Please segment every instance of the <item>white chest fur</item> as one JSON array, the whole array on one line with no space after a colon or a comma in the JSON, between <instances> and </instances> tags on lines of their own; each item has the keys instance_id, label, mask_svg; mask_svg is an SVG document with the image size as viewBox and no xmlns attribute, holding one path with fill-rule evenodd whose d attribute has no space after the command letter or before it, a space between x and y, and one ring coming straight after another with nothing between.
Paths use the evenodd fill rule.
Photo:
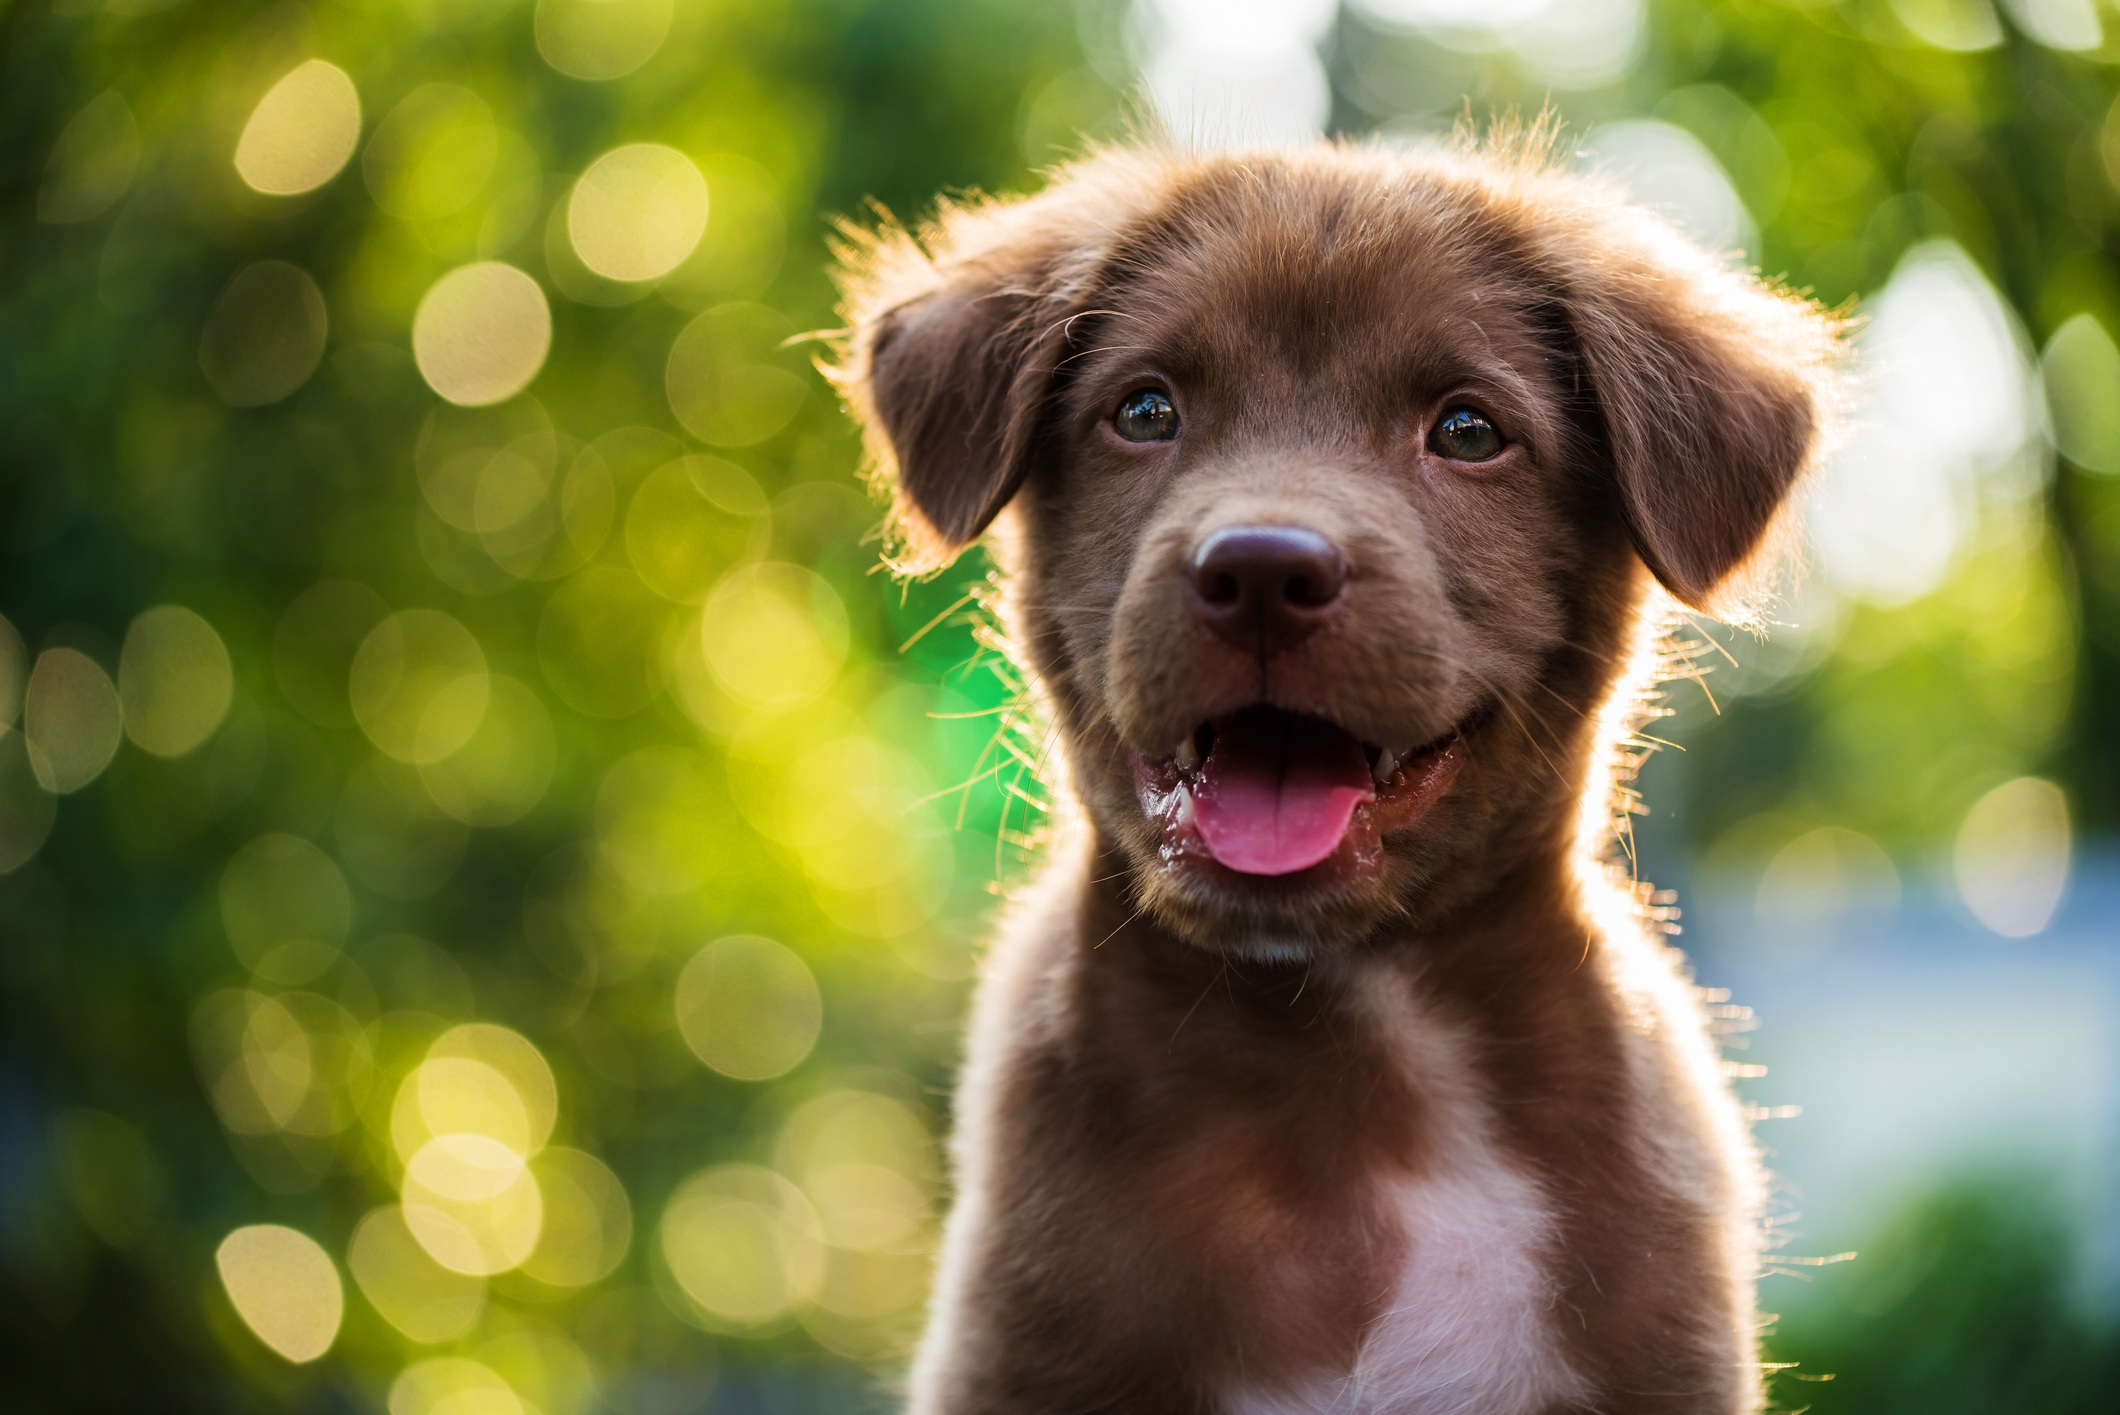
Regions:
<instances>
[{"instance_id":1,"label":"white chest fur","mask_svg":"<svg viewBox=\"0 0 2120 1415\"><path fill-rule=\"evenodd\" d=\"M1352 1370L1317 1372L1297 1390L1233 1390L1226 1401L1232 1415L1534 1415L1583 1392L1583 1383L1567 1365L1555 1322L1552 1212L1538 1186L1497 1144L1491 1101L1481 1087L1468 1038L1424 1009L1403 977L1379 976L1369 990L1402 1066L1423 1100L1422 1173L1392 1181L1387 1198L1402 1222L1407 1251L1387 1310L1369 1326Z\"/></svg>"}]
</instances>

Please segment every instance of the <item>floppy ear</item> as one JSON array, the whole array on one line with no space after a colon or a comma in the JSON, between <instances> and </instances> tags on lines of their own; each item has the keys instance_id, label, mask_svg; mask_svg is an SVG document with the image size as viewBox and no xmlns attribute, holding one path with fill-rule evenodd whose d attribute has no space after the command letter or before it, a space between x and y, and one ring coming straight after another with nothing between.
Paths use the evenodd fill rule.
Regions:
<instances>
[{"instance_id":1,"label":"floppy ear","mask_svg":"<svg viewBox=\"0 0 2120 1415\"><path fill-rule=\"evenodd\" d=\"M1020 200L946 202L917 238L889 221L873 232L842 225L839 275L848 327L842 361L827 371L864 427L874 479L893 494L897 568L918 571L940 568L977 537L1014 496L1026 476L1055 373L1065 359L1071 318L1085 311L1111 254L1158 201L1182 160L1162 150L1110 148L1056 170L1042 193Z\"/></svg>"},{"instance_id":2,"label":"floppy ear","mask_svg":"<svg viewBox=\"0 0 2120 1415\"><path fill-rule=\"evenodd\" d=\"M1676 598L1695 609L1730 608L1742 598L1748 565L1778 538L1773 533L1792 489L1818 454L1837 409L1836 379L1841 323L1803 299L1773 291L1754 277L1723 268L1640 212L1619 211L1586 230L1578 225L1563 296L1605 433L1623 513L1638 554Z\"/></svg>"},{"instance_id":3,"label":"floppy ear","mask_svg":"<svg viewBox=\"0 0 2120 1415\"><path fill-rule=\"evenodd\" d=\"M840 272L849 327L843 361L828 371L864 427L874 479L892 492L897 568L919 571L938 569L978 537L1022 485L1050 382L1066 346L1068 318L1100 257L1104 242L1064 186L1022 203L946 206L920 242L893 225L872 234L846 229Z\"/></svg>"},{"instance_id":4,"label":"floppy ear","mask_svg":"<svg viewBox=\"0 0 2120 1415\"><path fill-rule=\"evenodd\" d=\"M1064 312L1054 317L1039 280L1042 271L985 263L955 272L943 287L879 315L866 332L867 400L896 467L897 512L916 543L912 548L928 557L954 555L980 534L1014 495L1026 474L1030 442L1064 338Z\"/></svg>"}]
</instances>

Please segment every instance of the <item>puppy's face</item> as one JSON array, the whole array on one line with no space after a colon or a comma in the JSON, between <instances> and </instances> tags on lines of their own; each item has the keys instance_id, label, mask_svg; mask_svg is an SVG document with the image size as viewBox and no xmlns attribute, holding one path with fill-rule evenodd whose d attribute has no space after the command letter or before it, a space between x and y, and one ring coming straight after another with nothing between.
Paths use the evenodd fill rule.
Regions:
<instances>
[{"instance_id":1,"label":"puppy's face","mask_svg":"<svg viewBox=\"0 0 2120 1415\"><path fill-rule=\"evenodd\" d=\"M1239 219L1148 244L1158 256L1111 282L1098 315L1077 324L1076 353L1047 447L1021 499L1027 550L1020 615L1027 646L1061 704L1078 783L1100 828L1127 853L1142 899L1197 939L1306 945L1357 931L1407 903L1454 863L1495 859L1491 836L1552 795L1554 766L1583 707L1579 684L1552 699L1537 692L1587 599L1609 594L1625 535L1583 465L1594 435L1567 406L1574 369L1564 330L1538 318L1538 292L1430 219L1405 219L1366 243L1336 243L1322 220L1297 214L1282 228Z\"/></svg>"},{"instance_id":2,"label":"puppy's face","mask_svg":"<svg viewBox=\"0 0 2120 1415\"><path fill-rule=\"evenodd\" d=\"M947 538L1013 497L1022 524L1010 626L1050 696L1080 791L1103 840L1123 854L1139 902L1195 942L1259 953L1338 946L1396 917L1428 915L1571 829L1591 721L1625 649L1648 558L1668 582L1713 581L1757 541L1811 440L1808 399L1753 396L1750 377L1698 362L1712 388L1684 407L1656 384L1698 350L1681 350L1647 373L1596 339L1657 343L1664 330L1615 330L1571 288L1581 273L1541 249L1521 210L1475 185L1320 161L1260 170L1200 168L1091 235L1058 221L1028 230L1099 251L1046 251L1065 308L1031 284L971 280L880 319L870 350L873 395L913 504ZM1622 458L1738 459L1762 407L1778 420L1764 464L1737 473L1771 485L1748 512L1720 485L1702 512L1660 480L1629 487ZM978 444L978 420L1012 397L1026 401L993 425L1004 481L926 483L939 458L918 451L940 408L939 448ZM944 377L976 370L1013 336L1029 344L982 408L957 407L931 364L941 329L958 333ZM989 318L1029 289L1031 311L967 337L961 325ZM1663 520L1743 515L1753 523L1672 529Z\"/></svg>"}]
</instances>

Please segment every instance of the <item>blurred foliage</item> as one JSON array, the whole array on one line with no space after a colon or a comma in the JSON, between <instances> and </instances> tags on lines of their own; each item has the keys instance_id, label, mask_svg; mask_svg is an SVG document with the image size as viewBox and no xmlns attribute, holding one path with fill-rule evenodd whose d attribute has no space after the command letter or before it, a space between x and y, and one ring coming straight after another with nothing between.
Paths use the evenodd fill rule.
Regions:
<instances>
[{"instance_id":1,"label":"blurred foliage","mask_svg":"<svg viewBox=\"0 0 2120 1415\"><path fill-rule=\"evenodd\" d=\"M995 881L1017 878L1038 815L1005 666L977 644L965 600L976 564L912 587L880 579L854 439L795 334L832 327L828 223L872 200L915 215L942 189L1022 189L1082 131L1116 132L1127 88L1127 5L1110 0L284 0L15 0L0 7L0 872L0 1272L10 1409L516 1411L855 1410L877 1400L916 1326L940 1184L936 1149L965 983ZM2120 331L2114 47L2066 55L2001 24L1993 47L1953 53L1916 41L1889 4L1655 1L1641 58L1611 83L1553 96L1576 127L1653 114L1691 132L1722 161L1761 231L1760 263L1833 303L1876 290L1919 241L1956 240L2040 344L2080 313ZM1677 846L1839 823L1912 853L1939 850L1971 801L2001 778L2047 772L2093 827L2119 814L2120 483L2063 462L2042 502L1978 540L1938 591L1898 608L1851 607L1694 726ZM1347 9L1326 46L1339 131L1434 131L1461 109L1540 104L1552 86L1499 50L1455 47ZM1879 1408L1940 1409L1989 1347L1928 1339L1918 1367L1888 1359L1904 1330L1849 1322L1787 1327L1775 1341ZM2026 1204L1962 1202L1921 1219L1935 1246L1995 1265L1998 1334L2058 1307L2063 1274L2015 1238ZM1956 1260L1926 1267L1897 1311L1953 1319ZM1980 1409L2077 1409L1996 1385Z\"/></svg>"},{"instance_id":2,"label":"blurred foliage","mask_svg":"<svg viewBox=\"0 0 2120 1415\"><path fill-rule=\"evenodd\" d=\"M2120 1384L2120 1323L2091 1321L2072 1296L2086 1278L2073 1235L2051 1217L2056 1203L2036 1182L1967 1182L1910 1201L1896 1221L1848 1269L1819 1274L1820 1292L1772 1330L1768 1343L1770 1359L1793 1363L1773 1378L1774 1409L1820 1415L1862 1411L1864 1415L1950 1415L2008 1411L2024 1415L2087 1415L2110 1408ZM1786 1278L1768 1280L1769 1305L1790 1296Z\"/></svg>"}]
</instances>

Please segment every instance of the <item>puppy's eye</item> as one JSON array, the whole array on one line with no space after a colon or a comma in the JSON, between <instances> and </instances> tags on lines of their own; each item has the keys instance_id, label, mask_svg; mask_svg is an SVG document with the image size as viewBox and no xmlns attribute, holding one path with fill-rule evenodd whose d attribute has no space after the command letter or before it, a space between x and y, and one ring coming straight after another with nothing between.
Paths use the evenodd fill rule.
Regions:
<instances>
[{"instance_id":1,"label":"puppy's eye","mask_svg":"<svg viewBox=\"0 0 2120 1415\"><path fill-rule=\"evenodd\" d=\"M1462 406L1449 409L1438 419L1429 437L1429 449L1440 456L1460 461L1481 462L1492 459L1503 450L1503 439L1492 422L1476 410Z\"/></svg>"},{"instance_id":2,"label":"puppy's eye","mask_svg":"<svg viewBox=\"0 0 2120 1415\"><path fill-rule=\"evenodd\" d=\"M1125 439L1137 442L1174 440L1178 434L1180 421L1176 408L1167 395L1155 389L1144 389L1128 395L1120 404L1113 420L1116 431Z\"/></svg>"}]
</instances>

